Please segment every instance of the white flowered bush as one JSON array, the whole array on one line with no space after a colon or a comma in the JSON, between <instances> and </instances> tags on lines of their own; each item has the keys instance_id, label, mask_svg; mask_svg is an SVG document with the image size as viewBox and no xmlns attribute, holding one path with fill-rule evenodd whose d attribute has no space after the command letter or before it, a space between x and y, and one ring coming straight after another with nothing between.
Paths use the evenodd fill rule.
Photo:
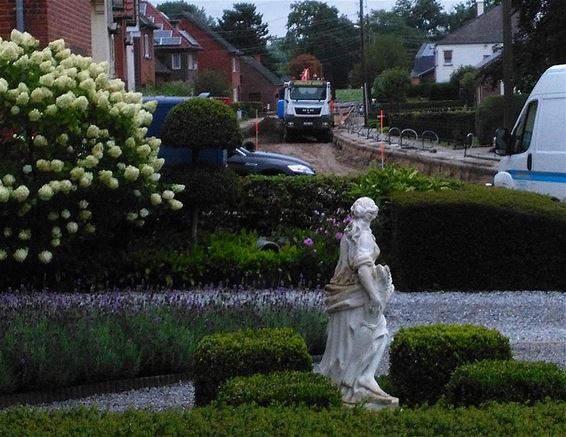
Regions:
<instances>
[{"instance_id":1,"label":"white flowered bush","mask_svg":"<svg viewBox=\"0 0 566 437\"><path fill-rule=\"evenodd\" d=\"M184 187L162 187L159 182L163 160L157 157L160 141L155 138L146 138L147 126L151 123L155 102L143 103L141 94L126 92L122 80L108 78L106 63L94 63L91 58L73 54L60 39L39 50L38 43L31 35L13 30L9 41L0 40L0 262L14 261L20 263L32 261L49 264L59 249L74 239L94 233L101 233L123 220L140 226L158 208L180 209L183 204L173 197Z\"/></svg>"}]
</instances>

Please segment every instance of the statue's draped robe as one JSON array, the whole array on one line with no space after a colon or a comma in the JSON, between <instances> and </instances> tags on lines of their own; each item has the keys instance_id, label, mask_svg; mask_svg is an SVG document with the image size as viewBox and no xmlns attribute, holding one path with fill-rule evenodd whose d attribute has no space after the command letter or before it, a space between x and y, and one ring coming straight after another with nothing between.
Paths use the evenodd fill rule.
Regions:
<instances>
[{"instance_id":1,"label":"statue's draped robe","mask_svg":"<svg viewBox=\"0 0 566 437\"><path fill-rule=\"evenodd\" d=\"M325 288L327 295L327 312L329 316L326 349L320 365L320 372L328 376L341 388L345 398L354 398L357 391L357 381L376 359L380 360L382 356L376 358L376 354L382 355L387 338L388 331L383 313L384 300L379 311L370 312L370 307L376 304L370 300L370 294L361 286L357 273L360 267L364 265L370 266L372 272L371 285L379 296L385 296L384 285L391 282L388 269L381 266L375 266L375 261L379 255L379 249L369 228L355 236L345 233L340 244L340 257L333 278Z\"/></svg>"}]
</instances>

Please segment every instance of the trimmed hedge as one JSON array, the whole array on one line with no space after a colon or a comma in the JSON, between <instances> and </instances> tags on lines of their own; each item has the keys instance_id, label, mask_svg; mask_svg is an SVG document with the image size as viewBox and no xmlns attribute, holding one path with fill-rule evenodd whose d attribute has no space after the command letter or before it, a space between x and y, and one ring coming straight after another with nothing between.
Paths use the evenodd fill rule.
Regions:
<instances>
[{"instance_id":1,"label":"trimmed hedge","mask_svg":"<svg viewBox=\"0 0 566 437\"><path fill-rule=\"evenodd\" d=\"M44 411L36 409L18 408L0 412L0 435L6 436L23 435L44 435L65 436L70 435L107 436L127 435L138 436L186 436L271 436L276 437L299 436L430 436L478 436L501 437L516 436L563 435L566 428L566 403L549 402L531 407L514 404L493 404L481 409L471 408L441 408L401 409L376 413L359 408L335 408L318 410L306 407L259 407L248 405L220 409L212 407L158 412L131 410L124 413L101 412L95 409L76 409L69 411Z\"/></svg>"},{"instance_id":2,"label":"trimmed hedge","mask_svg":"<svg viewBox=\"0 0 566 437\"><path fill-rule=\"evenodd\" d=\"M429 403L435 403L441 396L444 388L456 368L464 364L487 359L511 359L511 350L508 339L495 330L473 325L454 325L439 324L402 328L396 333L391 344L390 357L390 380L396 394L402 402L411 405Z\"/></svg>"},{"instance_id":3,"label":"trimmed hedge","mask_svg":"<svg viewBox=\"0 0 566 437\"><path fill-rule=\"evenodd\" d=\"M492 143L496 128L504 126L504 106L505 104L503 96L491 96L484 99L478 107L476 111L476 133L478 138L479 144L490 145ZM511 117L514 121L518 116L522 108L528 97L527 93L522 95L513 95L512 115Z\"/></svg>"},{"instance_id":4,"label":"trimmed hedge","mask_svg":"<svg viewBox=\"0 0 566 437\"><path fill-rule=\"evenodd\" d=\"M566 372L554 364L542 362L508 361L494 361L488 360L462 366L456 369L445 389L446 401L452 404L461 406L480 405L489 401L506 402L516 402L532 404L549 398L555 401L566 401Z\"/></svg>"},{"instance_id":5,"label":"trimmed hedge","mask_svg":"<svg viewBox=\"0 0 566 437\"><path fill-rule=\"evenodd\" d=\"M401 114L391 114L389 123L391 127L396 127L400 129L413 129L420 135L427 130L434 131L442 141L446 141L459 144L463 144L468 133L475 133L475 111L451 111L449 112L416 112Z\"/></svg>"},{"instance_id":6,"label":"trimmed hedge","mask_svg":"<svg viewBox=\"0 0 566 437\"><path fill-rule=\"evenodd\" d=\"M257 330L244 330L228 333L210 335L202 338L196 349L194 359L194 368L195 398L197 405L204 405L215 399L220 385L229 378L235 376L243 376L287 370L308 371L312 370L312 359L308 352L306 345L302 337L291 328L283 328L273 329L268 328Z\"/></svg>"},{"instance_id":7,"label":"trimmed hedge","mask_svg":"<svg viewBox=\"0 0 566 437\"><path fill-rule=\"evenodd\" d=\"M236 406L246 403L251 403L261 406L284 405L282 406L303 405L318 407L337 407L341 405L341 395L337 386L326 376L310 372L290 372L275 372L268 374L260 374L244 377L235 377L228 380L220 387L217 398L219 404Z\"/></svg>"},{"instance_id":8,"label":"trimmed hedge","mask_svg":"<svg viewBox=\"0 0 566 437\"><path fill-rule=\"evenodd\" d=\"M469 185L463 192L446 191L421 193L397 193L392 196L393 208L393 269L397 288L403 290L566 290L566 278L563 261L566 257L566 204L555 202L546 196L512 190L473 186Z\"/></svg>"}]
</instances>

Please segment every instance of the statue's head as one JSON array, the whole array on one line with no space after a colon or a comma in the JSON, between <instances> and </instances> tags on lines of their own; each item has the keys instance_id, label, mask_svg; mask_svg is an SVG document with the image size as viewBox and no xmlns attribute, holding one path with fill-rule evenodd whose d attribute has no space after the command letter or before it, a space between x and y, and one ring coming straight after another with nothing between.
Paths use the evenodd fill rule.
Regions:
<instances>
[{"instance_id":1,"label":"statue's head","mask_svg":"<svg viewBox=\"0 0 566 437\"><path fill-rule=\"evenodd\" d=\"M371 198L367 197L361 197L356 200L350 209L352 217L355 219L364 219L370 222L377 217L379 209L375 202Z\"/></svg>"}]
</instances>

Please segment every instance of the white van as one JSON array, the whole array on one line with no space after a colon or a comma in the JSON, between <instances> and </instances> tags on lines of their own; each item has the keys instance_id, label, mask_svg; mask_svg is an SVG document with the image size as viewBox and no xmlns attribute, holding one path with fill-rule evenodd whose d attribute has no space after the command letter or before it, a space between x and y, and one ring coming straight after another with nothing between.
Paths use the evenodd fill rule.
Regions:
<instances>
[{"instance_id":1,"label":"white van","mask_svg":"<svg viewBox=\"0 0 566 437\"><path fill-rule=\"evenodd\" d=\"M525 104L511 133L503 129L497 131L495 141L496 153L502 156L499 166L499 171L494 178L494 185L547 194L560 201L566 201L566 65L557 65L548 69L539 79Z\"/></svg>"}]
</instances>

